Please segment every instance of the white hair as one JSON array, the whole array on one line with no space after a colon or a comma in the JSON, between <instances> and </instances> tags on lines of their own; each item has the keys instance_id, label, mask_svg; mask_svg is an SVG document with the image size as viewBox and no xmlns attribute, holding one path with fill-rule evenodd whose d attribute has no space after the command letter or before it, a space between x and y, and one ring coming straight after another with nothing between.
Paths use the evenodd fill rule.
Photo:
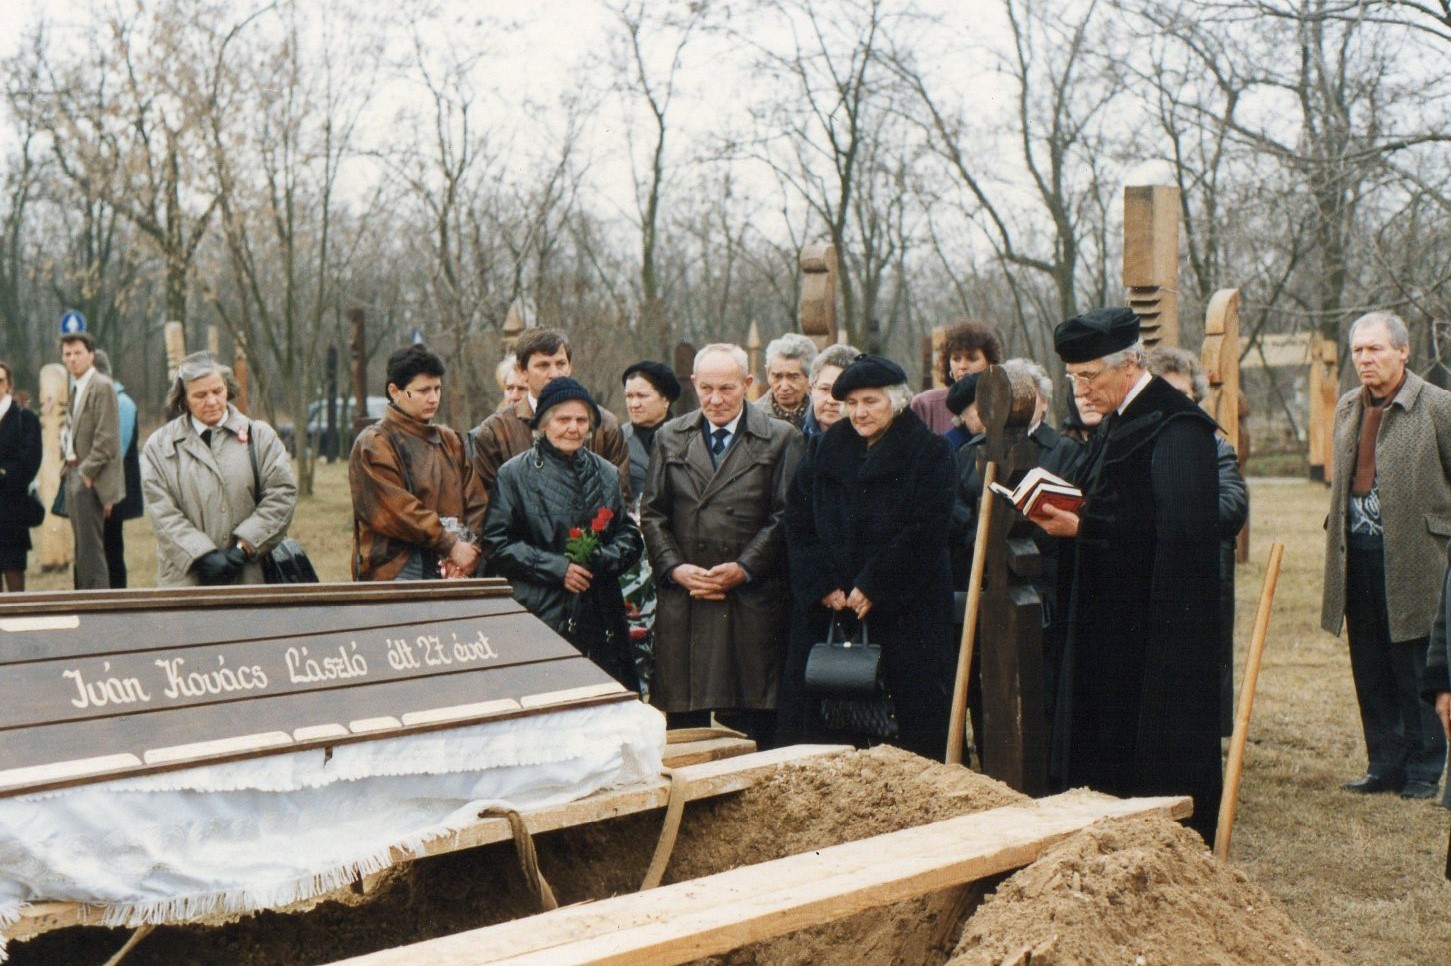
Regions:
<instances>
[{"instance_id":1,"label":"white hair","mask_svg":"<svg viewBox=\"0 0 1451 966\"><path fill-rule=\"evenodd\" d=\"M1353 342L1358 331L1365 326L1379 324L1386 327L1392 346L1398 348L1409 346L1409 335L1407 327L1402 319L1392 311L1376 310L1362 315L1352 324L1348 336L1348 341Z\"/></svg>"},{"instance_id":2,"label":"white hair","mask_svg":"<svg viewBox=\"0 0 1451 966\"><path fill-rule=\"evenodd\" d=\"M861 355L861 351L849 345L841 343L836 343L827 347L820 352L810 364L808 376L810 382L814 384L823 369L829 366L834 366L843 370Z\"/></svg>"},{"instance_id":3,"label":"white hair","mask_svg":"<svg viewBox=\"0 0 1451 966\"><path fill-rule=\"evenodd\" d=\"M768 368L776 359L799 360L804 370L809 368L818 354L815 343L807 336L797 333L788 333L768 343L765 353L765 363Z\"/></svg>"},{"instance_id":4,"label":"white hair","mask_svg":"<svg viewBox=\"0 0 1451 966\"><path fill-rule=\"evenodd\" d=\"M713 343L702 347L695 355L692 366L692 374L698 371L702 359L709 354L719 353L729 355L738 365L743 377L749 374L749 359L744 349L737 345L729 343Z\"/></svg>"},{"instance_id":5,"label":"white hair","mask_svg":"<svg viewBox=\"0 0 1451 966\"><path fill-rule=\"evenodd\" d=\"M883 388L891 401L894 417L899 415L908 408L914 395L908 384L904 383L900 383Z\"/></svg>"},{"instance_id":6,"label":"white hair","mask_svg":"<svg viewBox=\"0 0 1451 966\"><path fill-rule=\"evenodd\" d=\"M508 375L519 368L517 358L514 353L510 352L503 357L496 367L495 372L495 377L497 382L501 389L506 386Z\"/></svg>"},{"instance_id":7,"label":"white hair","mask_svg":"<svg viewBox=\"0 0 1451 966\"><path fill-rule=\"evenodd\" d=\"M1148 355L1147 350L1142 340L1138 340L1132 345L1126 348L1101 357L1100 361L1105 368L1119 368L1131 362L1142 368L1148 369Z\"/></svg>"},{"instance_id":8,"label":"white hair","mask_svg":"<svg viewBox=\"0 0 1451 966\"><path fill-rule=\"evenodd\" d=\"M1016 372L1020 373L1033 380L1038 394L1045 402L1051 404L1053 396L1052 381L1043 367L1030 359L1019 357L1005 361L1001 366L1010 373Z\"/></svg>"}]
</instances>

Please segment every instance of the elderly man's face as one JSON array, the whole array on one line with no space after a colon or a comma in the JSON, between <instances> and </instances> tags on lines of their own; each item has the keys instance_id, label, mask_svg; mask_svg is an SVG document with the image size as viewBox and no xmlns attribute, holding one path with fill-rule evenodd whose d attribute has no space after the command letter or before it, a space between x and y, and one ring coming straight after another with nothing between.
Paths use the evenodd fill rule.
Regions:
<instances>
[{"instance_id":1,"label":"elderly man's face","mask_svg":"<svg viewBox=\"0 0 1451 966\"><path fill-rule=\"evenodd\" d=\"M506 375L503 390L503 403L510 405L514 405L526 398L530 386L524 372L516 368L510 368Z\"/></svg>"},{"instance_id":2,"label":"elderly man's face","mask_svg":"<svg viewBox=\"0 0 1451 966\"><path fill-rule=\"evenodd\" d=\"M1357 330L1351 342L1351 354L1361 383L1373 396L1382 397L1398 385L1404 373L1409 353L1409 346L1393 346L1390 328L1380 321L1363 325Z\"/></svg>"},{"instance_id":3,"label":"elderly man's face","mask_svg":"<svg viewBox=\"0 0 1451 966\"><path fill-rule=\"evenodd\" d=\"M808 384L806 368L799 359L787 359L778 357L770 363L767 369L767 377L770 391L779 405L785 409L794 410L800 406L806 395Z\"/></svg>"},{"instance_id":4,"label":"elderly man's face","mask_svg":"<svg viewBox=\"0 0 1451 966\"><path fill-rule=\"evenodd\" d=\"M1072 385L1074 397L1081 414L1091 409L1103 416L1115 411L1125 398L1143 371L1137 364L1129 363L1115 367L1106 366L1102 358L1088 362L1067 364L1066 371Z\"/></svg>"},{"instance_id":5,"label":"elderly man's face","mask_svg":"<svg viewBox=\"0 0 1451 966\"><path fill-rule=\"evenodd\" d=\"M698 360L692 378L700 403L702 412L713 426L725 426L743 410L747 390L752 383L752 377L741 368L731 354L719 351L711 351Z\"/></svg>"}]
</instances>

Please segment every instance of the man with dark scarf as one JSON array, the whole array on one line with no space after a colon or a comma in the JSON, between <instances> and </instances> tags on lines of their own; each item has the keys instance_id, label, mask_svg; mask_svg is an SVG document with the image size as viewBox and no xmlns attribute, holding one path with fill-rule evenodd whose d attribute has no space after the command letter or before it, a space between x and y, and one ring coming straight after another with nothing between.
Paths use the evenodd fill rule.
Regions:
<instances>
[{"instance_id":1,"label":"man with dark scarf","mask_svg":"<svg viewBox=\"0 0 1451 966\"><path fill-rule=\"evenodd\" d=\"M759 410L775 418L788 422L799 430L806 432L812 408L809 390L809 369L817 354L817 348L810 338L797 333L787 333L767 345L765 356L768 390L752 404Z\"/></svg>"},{"instance_id":2,"label":"man with dark scarf","mask_svg":"<svg viewBox=\"0 0 1451 966\"><path fill-rule=\"evenodd\" d=\"M1393 313L1377 311L1362 316L1350 327L1350 351L1361 385L1340 398L1335 412L1332 484L1323 593L1322 626L1335 635L1345 625L1368 760L1366 775L1341 786L1356 793L1397 792L1407 799L1435 796L1446 752L1446 738L1434 713L1419 697L1426 666L1427 638L1435 617L1447 540L1451 535L1451 395L1408 372L1409 340L1405 324Z\"/></svg>"}]
</instances>

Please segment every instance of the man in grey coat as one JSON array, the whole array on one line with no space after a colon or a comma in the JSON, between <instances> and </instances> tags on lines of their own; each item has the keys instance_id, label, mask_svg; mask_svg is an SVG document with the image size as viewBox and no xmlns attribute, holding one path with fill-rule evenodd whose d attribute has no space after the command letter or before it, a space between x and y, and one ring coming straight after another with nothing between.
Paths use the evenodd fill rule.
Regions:
<instances>
[{"instance_id":1,"label":"man in grey coat","mask_svg":"<svg viewBox=\"0 0 1451 966\"><path fill-rule=\"evenodd\" d=\"M1341 786L1356 793L1397 792L1406 798L1434 797L1446 753L1446 738L1432 710L1419 700L1428 636L1434 620L1447 541L1451 534L1451 394L1430 385L1406 369L1410 344L1404 323L1391 312L1371 312L1356 320L1350 331L1350 351L1362 386L1339 399L1335 415L1333 469L1323 593L1322 626L1334 635L1347 626L1351 664L1368 756L1367 774Z\"/></svg>"},{"instance_id":2,"label":"man in grey coat","mask_svg":"<svg viewBox=\"0 0 1451 966\"><path fill-rule=\"evenodd\" d=\"M790 616L783 525L787 488L804 443L796 428L745 403L751 380L745 351L734 345L712 344L697 352L692 377L702 408L667 422L657 433L641 508L641 523L652 568L660 580L656 623L656 669L651 701L667 713L671 727L704 725L710 714L768 746L771 740Z\"/></svg>"},{"instance_id":3,"label":"man in grey coat","mask_svg":"<svg viewBox=\"0 0 1451 966\"><path fill-rule=\"evenodd\" d=\"M75 538L75 589L108 589L110 584L104 544L104 525L114 506L126 496L121 448L118 402L111 380L94 368L95 342L87 332L72 332L61 336L61 358L73 381L62 450L66 508Z\"/></svg>"}]
</instances>

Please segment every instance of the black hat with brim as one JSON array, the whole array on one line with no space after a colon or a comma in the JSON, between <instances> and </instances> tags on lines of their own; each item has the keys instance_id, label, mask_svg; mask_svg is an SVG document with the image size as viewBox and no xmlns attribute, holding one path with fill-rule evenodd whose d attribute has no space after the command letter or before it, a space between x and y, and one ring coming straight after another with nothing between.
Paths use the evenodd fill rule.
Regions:
<instances>
[{"instance_id":1,"label":"black hat with brim","mask_svg":"<svg viewBox=\"0 0 1451 966\"><path fill-rule=\"evenodd\" d=\"M904 370L891 360L872 354L864 354L858 357L839 374L831 390L833 398L843 401L851 391L864 388L877 388L907 383L907 376Z\"/></svg>"},{"instance_id":2,"label":"black hat with brim","mask_svg":"<svg viewBox=\"0 0 1451 966\"><path fill-rule=\"evenodd\" d=\"M537 402L536 411L530 423L531 428L537 429L543 425L543 418L549 409L567 401L576 400L584 402L591 410L596 426L600 421L600 411L592 397L582 384L570 377L565 376L552 379L540 393Z\"/></svg>"},{"instance_id":3,"label":"black hat with brim","mask_svg":"<svg viewBox=\"0 0 1451 966\"><path fill-rule=\"evenodd\" d=\"M1126 306L1095 309L1059 324L1054 332L1054 348L1065 363L1079 363L1088 362L1128 348L1140 339L1140 325L1138 316Z\"/></svg>"},{"instance_id":4,"label":"black hat with brim","mask_svg":"<svg viewBox=\"0 0 1451 966\"><path fill-rule=\"evenodd\" d=\"M968 373L960 378L948 389L945 399L946 408L955 416L959 416L970 406L975 402L980 373Z\"/></svg>"},{"instance_id":5,"label":"black hat with brim","mask_svg":"<svg viewBox=\"0 0 1451 966\"><path fill-rule=\"evenodd\" d=\"M673 371L663 363L651 360L644 360L635 363L625 369L622 378L622 384L626 382L633 376L639 376L647 380L658 392L672 403L678 400L682 391L681 383Z\"/></svg>"}]
</instances>

